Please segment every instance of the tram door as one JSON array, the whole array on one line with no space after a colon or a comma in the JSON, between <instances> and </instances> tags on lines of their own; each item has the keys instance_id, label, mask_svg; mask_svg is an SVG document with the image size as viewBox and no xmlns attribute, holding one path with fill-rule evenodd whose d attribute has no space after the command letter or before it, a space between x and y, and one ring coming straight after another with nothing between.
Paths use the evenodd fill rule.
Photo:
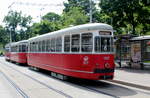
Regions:
<instances>
[{"instance_id":1,"label":"tram door","mask_svg":"<svg viewBox=\"0 0 150 98\"><path fill-rule=\"evenodd\" d=\"M140 68L141 64L140 66L141 60L141 42L139 41L135 42L137 41L131 43L131 66L136 68Z\"/></svg>"}]
</instances>

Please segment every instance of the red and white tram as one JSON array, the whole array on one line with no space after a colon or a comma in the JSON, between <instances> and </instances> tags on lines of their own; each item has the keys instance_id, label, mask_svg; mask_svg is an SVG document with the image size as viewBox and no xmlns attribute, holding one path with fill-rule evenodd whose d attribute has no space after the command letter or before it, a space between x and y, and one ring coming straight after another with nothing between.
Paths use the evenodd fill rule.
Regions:
<instances>
[{"instance_id":1,"label":"red and white tram","mask_svg":"<svg viewBox=\"0 0 150 98\"><path fill-rule=\"evenodd\" d=\"M22 40L24 41L15 42L11 43L10 46L11 47L10 50L11 51L10 54L10 61L16 62L19 63L23 63L23 64L27 63L27 49L28 41L26 40Z\"/></svg>"},{"instance_id":2,"label":"red and white tram","mask_svg":"<svg viewBox=\"0 0 150 98\"><path fill-rule=\"evenodd\" d=\"M52 75L55 76L55 75L60 76L70 76L79 78L95 80L106 79L113 79L114 75L114 70L115 66L114 62L113 41L113 29L111 25L100 23L94 23L90 24L86 24L72 27L53 32L42 35L35 37L29 39L29 47L27 61L29 65L30 66L48 70L51 71Z\"/></svg>"},{"instance_id":3,"label":"red and white tram","mask_svg":"<svg viewBox=\"0 0 150 98\"><path fill-rule=\"evenodd\" d=\"M11 55L10 48L10 44L6 44L5 47L5 59L6 61L10 61L10 53Z\"/></svg>"}]
</instances>

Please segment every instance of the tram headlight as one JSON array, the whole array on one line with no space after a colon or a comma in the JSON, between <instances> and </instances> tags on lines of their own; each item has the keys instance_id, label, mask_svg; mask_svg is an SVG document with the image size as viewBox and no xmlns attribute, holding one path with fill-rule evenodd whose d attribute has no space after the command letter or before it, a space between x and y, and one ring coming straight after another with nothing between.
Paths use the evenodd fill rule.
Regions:
<instances>
[{"instance_id":1,"label":"tram headlight","mask_svg":"<svg viewBox=\"0 0 150 98\"><path fill-rule=\"evenodd\" d=\"M106 63L104 64L105 68L110 68L110 64L108 63Z\"/></svg>"}]
</instances>

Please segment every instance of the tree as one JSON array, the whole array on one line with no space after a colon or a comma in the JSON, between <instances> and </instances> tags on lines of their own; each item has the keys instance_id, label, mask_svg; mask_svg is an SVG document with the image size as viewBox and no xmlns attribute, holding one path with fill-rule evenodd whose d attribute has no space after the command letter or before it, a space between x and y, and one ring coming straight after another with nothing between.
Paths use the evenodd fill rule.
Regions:
<instances>
[{"instance_id":1,"label":"tree","mask_svg":"<svg viewBox=\"0 0 150 98\"><path fill-rule=\"evenodd\" d=\"M30 22L31 24L31 18L32 20L31 16L23 16L21 12L11 11L9 11L7 16L4 17L4 21L6 25L5 27L10 33L11 31L12 37L12 41L16 41L24 39L27 39L27 36L23 34L25 34L25 32L29 26ZM19 27L20 30L18 30Z\"/></svg>"},{"instance_id":2,"label":"tree","mask_svg":"<svg viewBox=\"0 0 150 98\"><path fill-rule=\"evenodd\" d=\"M30 33L30 37L32 37L38 35L45 34L46 33L55 31L61 29L61 24L58 22L51 22L47 20L43 20L39 23L34 23L30 28L28 31L29 35Z\"/></svg>"},{"instance_id":3,"label":"tree","mask_svg":"<svg viewBox=\"0 0 150 98\"><path fill-rule=\"evenodd\" d=\"M91 4L92 15L93 14L97 11L97 10L95 6L96 5L93 1L95 0L91 0L91 3L90 3L90 0L68 0L68 2L66 3L64 3L65 9L64 8L63 12L69 12L72 8L77 7L75 8L79 8L83 10L85 15L89 16L88 17L89 19L90 13L90 4ZM93 21L96 21L95 17L93 16Z\"/></svg>"},{"instance_id":4,"label":"tree","mask_svg":"<svg viewBox=\"0 0 150 98\"><path fill-rule=\"evenodd\" d=\"M131 26L130 27L132 31L132 34L137 34L137 29L138 25L145 25L145 23L148 24L145 22L141 22L144 21L148 17L150 16L148 11L144 11L144 8L145 6L143 2L145 0L139 0L141 1L137 0L102 0L102 3L101 1L100 6L103 12L109 16L113 19L112 24L114 28L119 30L119 32L121 28L127 28L127 26ZM148 18L148 20L145 21L147 21L150 19Z\"/></svg>"},{"instance_id":5,"label":"tree","mask_svg":"<svg viewBox=\"0 0 150 98\"><path fill-rule=\"evenodd\" d=\"M3 46L7 43L9 42L9 38L8 34L9 34L5 29L4 27L0 25L0 44L4 45Z\"/></svg>"},{"instance_id":6,"label":"tree","mask_svg":"<svg viewBox=\"0 0 150 98\"><path fill-rule=\"evenodd\" d=\"M78 7L84 10L85 12L85 14L89 14L90 6L90 0L68 0L68 3L64 3L65 8L64 11L65 12L69 12L69 10L73 7ZM95 3L91 0L92 7L94 11L96 10L95 5Z\"/></svg>"},{"instance_id":7,"label":"tree","mask_svg":"<svg viewBox=\"0 0 150 98\"><path fill-rule=\"evenodd\" d=\"M55 22L60 20L61 16L58 15L58 14L51 12L48 13L42 17L42 20L47 20L51 22Z\"/></svg>"},{"instance_id":8,"label":"tree","mask_svg":"<svg viewBox=\"0 0 150 98\"><path fill-rule=\"evenodd\" d=\"M71 9L67 12L64 12L62 16L61 21L63 28L65 27L69 27L71 25L77 25L84 24L88 22L88 16L86 16L84 10L83 12L82 8L77 7L74 7L70 8Z\"/></svg>"}]
</instances>

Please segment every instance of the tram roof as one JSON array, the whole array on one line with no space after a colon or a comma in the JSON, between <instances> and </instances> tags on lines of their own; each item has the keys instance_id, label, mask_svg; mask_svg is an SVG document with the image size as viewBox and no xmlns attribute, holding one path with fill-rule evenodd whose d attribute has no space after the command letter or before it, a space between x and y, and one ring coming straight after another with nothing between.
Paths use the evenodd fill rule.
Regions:
<instances>
[{"instance_id":1,"label":"tram roof","mask_svg":"<svg viewBox=\"0 0 150 98\"><path fill-rule=\"evenodd\" d=\"M130 40L132 41L137 40L143 40L150 39L150 35L148 35L144 36L134 37Z\"/></svg>"},{"instance_id":2,"label":"tram roof","mask_svg":"<svg viewBox=\"0 0 150 98\"><path fill-rule=\"evenodd\" d=\"M51 37L60 36L67 34L76 34L81 32L85 33L83 32L87 33L89 31L101 30L104 31L106 30L111 31L113 30L112 26L108 25L109 24L99 23L88 23L90 24L85 24L71 27L56 31L47 33L47 34L40 35L29 39L29 41L36 40L41 40L44 39L42 38L47 39Z\"/></svg>"},{"instance_id":3,"label":"tram roof","mask_svg":"<svg viewBox=\"0 0 150 98\"><path fill-rule=\"evenodd\" d=\"M11 46L18 45L23 43L27 43L29 41L27 40L21 40L23 41L13 42L12 41Z\"/></svg>"}]
</instances>

